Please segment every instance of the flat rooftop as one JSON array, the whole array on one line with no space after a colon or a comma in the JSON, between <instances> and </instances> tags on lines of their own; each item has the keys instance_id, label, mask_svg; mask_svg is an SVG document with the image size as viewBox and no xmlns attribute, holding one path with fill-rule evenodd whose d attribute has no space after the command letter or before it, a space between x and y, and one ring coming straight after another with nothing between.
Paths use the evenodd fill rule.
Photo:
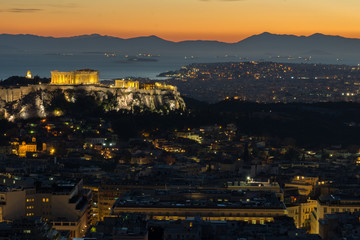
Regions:
<instances>
[{"instance_id":1,"label":"flat rooftop","mask_svg":"<svg viewBox=\"0 0 360 240\"><path fill-rule=\"evenodd\" d=\"M275 193L262 191L246 191L206 190L194 191L196 190L180 191L165 191L155 190L152 194L136 191L136 193L130 193L119 199L118 199L113 208L120 207L120 208L129 207L156 208L225 208L248 209L285 209L284 204L279 201Z\"/></svg>"}]
</instances>

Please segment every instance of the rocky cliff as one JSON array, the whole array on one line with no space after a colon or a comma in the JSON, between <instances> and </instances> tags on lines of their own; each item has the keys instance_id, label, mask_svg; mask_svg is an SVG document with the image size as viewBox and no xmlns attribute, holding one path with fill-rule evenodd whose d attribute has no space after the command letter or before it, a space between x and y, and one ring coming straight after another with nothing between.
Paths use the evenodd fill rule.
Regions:
<instances>
[{"instance_id":1,"label":"rocky cliff","mask_svg":"<svg viewBox=\"0 0 360 240\"><path fill-rule=\"evenodd\" d=\"M42 118L54 116L60 116L66 113L71 104L80 104L83 109L88 109L92 110L95 106L104 112L126 110L133 112L139 112L148 111L163 114L178 110L185 110L185 104L179 93L175 90L161 89L155 89L149 90L129 88L128 89L112 88L105 86L65 86L43 85L30 85L23 87L16 87L0 88L0 114L9 120L34 118L38 117Z\"/></svg>"}]
</instances>

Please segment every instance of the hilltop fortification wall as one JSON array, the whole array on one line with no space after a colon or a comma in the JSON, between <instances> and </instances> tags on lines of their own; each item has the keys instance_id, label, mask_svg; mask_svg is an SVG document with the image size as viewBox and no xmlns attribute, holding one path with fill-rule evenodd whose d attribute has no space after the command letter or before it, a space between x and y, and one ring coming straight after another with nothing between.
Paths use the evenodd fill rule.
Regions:
<instances>
[{"instance_id":1,"label":"hilltop fortification wall","mask_svg":"<svg viewBox=\"0 0 360 240\"><path fill-rule=\"evenodd\" d=\"M68 102L76 102L76 98L77 94L84 94L92 96L98 101L103 101L111 98L114 103L109 111L112 110L118 111L122 109L129 110L139 109L157 112L167 112L185 109L185 104L176 88L172 89L147 89L125 88L117 88L100 85L51 85L44 84L40 85L18 86L0 88L0 111L9 119L37 117L45 117L53 115L48 110L55 92L62 92Z\"/></svg>"}]
</instances>

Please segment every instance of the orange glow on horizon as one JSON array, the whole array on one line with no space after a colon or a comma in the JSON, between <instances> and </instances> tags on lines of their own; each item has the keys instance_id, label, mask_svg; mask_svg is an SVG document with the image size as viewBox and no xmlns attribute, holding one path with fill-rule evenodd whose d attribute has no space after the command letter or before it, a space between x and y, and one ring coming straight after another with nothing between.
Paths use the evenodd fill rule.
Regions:
<instances>
[{"instance_id":1,"label":"orange glow on horizon","mask_svg":"<svg viewBox=\"0 0 360 240\"><path fill-rule=\"evenodd\" d=\"M268 32L277 34L310 35L316 33L321 33L329 35L338 35L353 38L360 38L360 31L357 26L360 21L360 15L356 12L360 7L360 2L356 0L345 0L340 2L336 0L293 0L289 1L279 0L175 0L168 1L160 0L106 0L102 1L66 0L56 3L50 4L48 0L35 0L30 2L26 0L18 0L10 1L0 0L2 4L0 10L0 21L4 23L0 29L0 33L17 34L31 34L43 36L64 37L75 36L94 33L124 38L154 35L170 41L197 40L214 40L226 42L236 42L253 35Z\"/></svg>"}]
</instances>

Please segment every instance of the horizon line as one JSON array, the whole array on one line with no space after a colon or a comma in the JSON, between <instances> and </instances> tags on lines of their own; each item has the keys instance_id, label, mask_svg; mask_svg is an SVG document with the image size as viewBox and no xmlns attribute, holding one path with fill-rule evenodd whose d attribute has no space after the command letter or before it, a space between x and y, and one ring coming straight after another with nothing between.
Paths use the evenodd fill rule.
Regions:
<instances>
[{"instance_id":1,"label":"horizon line","mask_svg":"<svg viewBox=\"0 0 360 240\"><path fill-rule=\"evenodd\" d=\"M96 33L75 35L61 36L42 35L27 33L15 33L17 34L9 33L0 33L0 35L11 35L15 36L20 35L26 36L26 35L30 36L34 36L48 38L53 38L57 39L62 38L70 38L86 36L92 36L97 35L103 37L108 37L126 40L140 38L156 37L162 40L176 43L192 41L207 41L212 42L229 43L229 44L233 43L237 43L254 36L258 36L266 34L278 36L284 36L305 37L310 37L316 35L320 35L332 37L339 37L349 39L360 39L360 38L354 37L347 37L340 35L323 34L318 32L307 35L299 34L283 34L273 33L265 31L258 34L248 35L248 36L243 38L243 39L232 42L223 41L219 40L199 39L192 39L182 40L176 41L167 39L154 34L148 35L141 35L133 37L127 37L129 38L112 35Z\"/></svg>"}]
</instances>

